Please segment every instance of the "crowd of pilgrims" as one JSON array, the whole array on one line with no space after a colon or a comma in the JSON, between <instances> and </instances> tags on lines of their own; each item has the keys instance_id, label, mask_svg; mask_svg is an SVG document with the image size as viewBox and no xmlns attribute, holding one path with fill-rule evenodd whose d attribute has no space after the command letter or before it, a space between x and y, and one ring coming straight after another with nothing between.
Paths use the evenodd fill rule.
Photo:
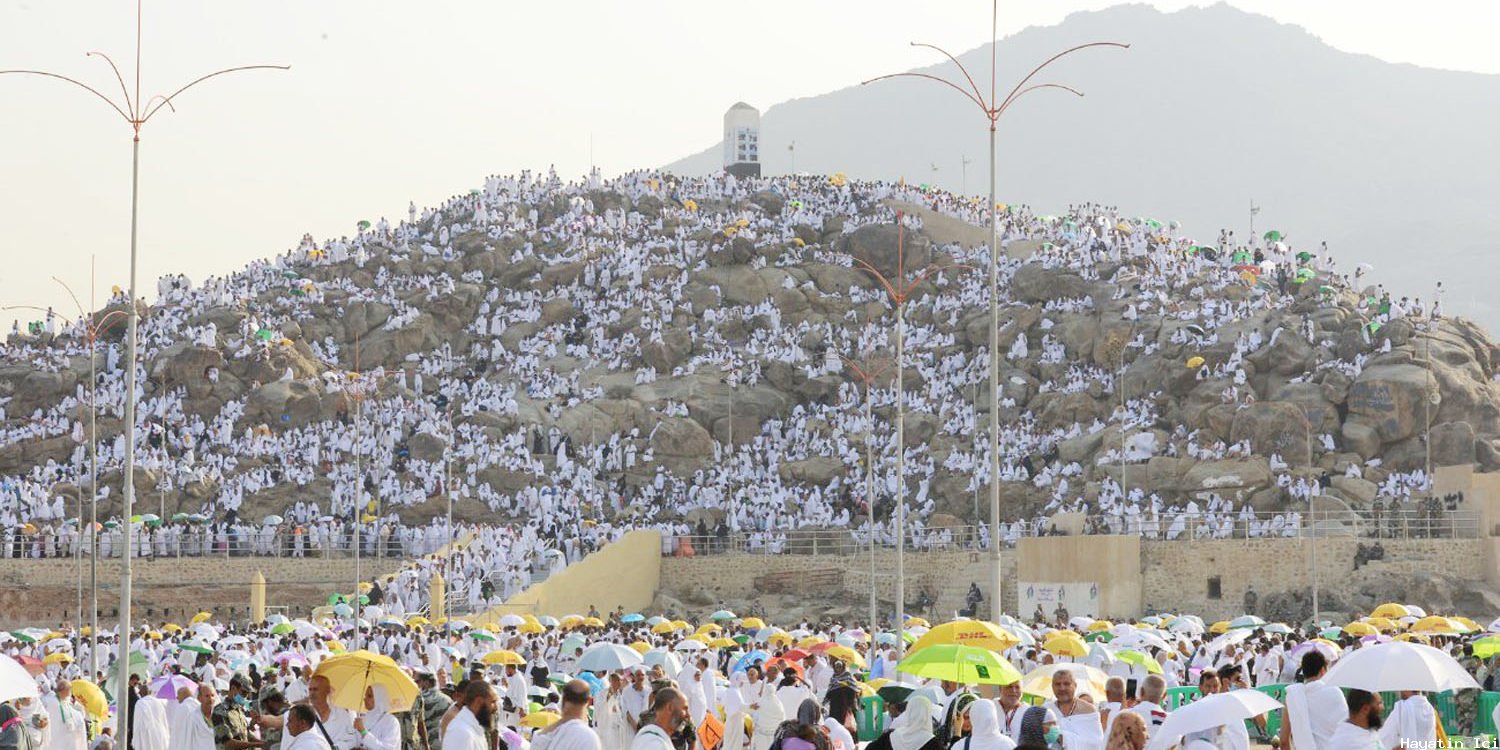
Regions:
<instances>
[{"instance_id":1,"label":"crowd of pilgrims","mask_svg":"<svg viewBox=\"0 0 1500 750\"><path fill-rule=\"evenodd\" d=\"M787 623L791 630L761 627L747 619L705 622L714 638L684 639L682 631L663 632L640 614L588 612L596 626L515 619L478 630L465 621L441 625L391 617L380 602L366 607L374 624L360 631L278 616L250 626L202 620L187 627L142 625L128 636L133 661L126 704L132 722L122 738L115 717L93 713L77 686L87 680L118 693L115 633L81 638L67 626L33 642L12 636L0 643L0 657L30 663L41 696L0 703L5 746L41 750L461 750L692 750L700 728L717 726L724 750L1057 750L1143 750L1182 705L1167 691L1191 687L1187 700L1239 689L1285 687L1281 747L1406 747L1435 740L1437 712L1423 692L1404 691L1382 729L1379 720L1355 733L1345 720L1360 710L1359 697L1323 681L1331 665L1364 648L1380 648L1390 637L1339 635L1336 642L1274 625L1233 628L1219 635L1193 615L1117 624L1039 611L1031 623L1002 615L997 625L1009 637L999 654L1021 677L984 693L972 686L899 672L894 635L835 620ZM386 658L415 679L416 695L392 702L398 679L376 678L359 711L348 709L340 674L320 668L336 637ZM1246 750L1274 735L1263 717L1195 730L1174 744L1189 750ZM1494 684L1498 658L1476 659L1461 638L1437 635L1432 643L1486 688ZM1480 728L1477 689L1456 692L1457 722L1444 722L1467 737ZM888 714L879 720L863 714L861 692L867 686L901 687L871 706ZM1089 644L1087 654L1053 646L1106 630L1112 638ZM642 657L609 656L611 649L631 649ZM866 722L884 731L865 735Z\"/></svg>"},{"instance_id":2,"label":"crowd of pilgrims","mask_svg":"<svg viewBox=\"0 0 1500 750\"><path fill-rule=\"evenodd\" d=\"M326 390L351 389L361 396L359 412L300 426L250 424L243 397L206 417L185 411L183 385L151 383L142 366L137 458L176 507L188 486L213 487L198 509L204 521L113 527L103 532L101 554L119 554L132 532L141 555L206 554L226 547L297 554L350 545L354 517L370 513L382 520L358 526L366 547L419 554L452 537L443 521L403 523L401 509L452 493L463 515L525 520L520 536L598 542L631 527L686 533L685 516L699 507L722 510L725 526L755 549L778 550L794 527L848 527L859 540L894 545L895 435L884 411L865 424L865 398L881 409L897 403L892 384L863 389L838 354L877 359L890 347L891 320L849 312L842 321L792 323L772 301L715 305L698 311L683 289L718 248L706 234L788 249L773 262L756 255L752 267L787 268L811 261L851 267L852 260L823 245L804 246L794 228L840 219L844 232L898 218L885 200L906 200L976 224L988 221L983 202L900 184L719 176L685 179L636 171L606 182L597 175L566 184L553 173L488 178L483 188L344 237L318 243L308 236L292 251L199 284L180 276L164 277L139 329L142 363L182 342L218 347L230 358L268 358L280 337L257 335L326 311L327 301L383 303L393 309L385 328L411 326L421 307L465 284L482 288L482 301L462 340L407 355L402 367L354 373L352 351L332 338L306 342L331 367L312 384ZM1174 344L1216 345L1224 326L1290 305L1295 275L1309 269L1318 283L1345 289L1360 282L1338 273L1328 252L1296 254L1286 242L1238 241L1228 232L1207 246L1107 206L1086 204L1053 218L1010 206L1002 217L1003 242L1045 240L1028 262L1072 270L1091 282L1122 259L1145 259L1149 274L1126 265L1111 276L1128 319L1160 315ZM1077 361L1035 389L1109 396L1118 404L1108 417L1052 428L1027 412L1001 426L1000 480L1029 483L1051 498L1038 513L979 528L970 543L983 546L1045 531L1055 514L1076 511L1099 516L1090 528L1165 538L1229 535L1238 522L1254 536L1295 535L1300 516L1255 517L1245 504L1216 494L1171 499L1105 478L1097 500L1083 497L1089 468L1058 456L1060 442L1107 429L1156 425L1156 393L1132 393L1120 404L1117 372ZM977 494L990 479L985 419L974 399L989 384L985 350L953 346L962 319L986 306L987 249L941 246L957 265L931 276L933 292L909 301L907 332L907 414L933 417L956 448L938 456L925 441L904 446L910 546L923 547L951 542L947 532L922 525L935 509L934 479L945 474L966 478L966 493ZM605 397L603 381L643 384L702 375L754 390L772 361L814 376L846 378L831 397L794 405L730 447L716 441L712 457L691 473L675 473L654 455L653 426L575 439L555 426L566 411ZM90 487L86 376L70 396L30 414L8 413L0 396L0 448L70 435L70 448L0 480L1 553L7 556L67 555L80 541L75 498L54 486ZM30 334L17 329L0 350L0 365L24 365L43 372L79 367L90 355L86 321L64 322L52 314ZM481 271L398 273L400 259L455 259L472 252L506 253L508 263L585 264L576 278L541 293L524 284L504 288ZM1099 464L1142 463L1155 454L1213 459L1246 455L1250 448L1178 426L1161 445L1143 430L1129 444L1101 450ZM1240 331L1229 360L1202 366L1198 377L1223 381L1225 403L1248 402L1242 358L1284 336L1314 335L1306 328ZM123 414L123 347L102 341L95 399L102 416ZM258 493L316 483L320 497L301 496L270 525L238 513ZM1037 342L1019 334L1001 357L1006 367L1034 358L1064 366L1069 356L1059 338L1045 332ZM689 334L693 355L671 372L657 372L641 354L671 330ZM847 470L820 484L788 479L781 466L815 456L840 460ZM1392 300L1379 289L1369 312L1377 318L1438 315L1438 302ZM860 302L884 300L878 288L821 289L783 273L783 287ZM1381 497L1398 502L1428 487L1425 475L1389 473ZM1292 476L1282 456L1269 457L1279 483L1292 497L1305 498L1317 485ZM431 432L451 444L439 461L410 456L410 439ZM125 439L114 434L98 444L99 475L120 469ZM646 405L649 425L688 413L687 404L667 397ZM1051 300L1039 328L1050 332L1055 316L1092 307L1088 298ZM873 527L863 479L866 434L877 456ZM499 436L478 414L545 417L544 426L523 423ZM245 313L236 330L191 322L222 306ZM530 486L510 492L483 479L492 469L531 477ZM546 323L541 306L562 298L579 312L572 322ZM374 269L372 285L357 285L349 273L302 275L328 265ZM1023 261L1005 258L999 267L1001 305L1014 306L1009 282ZM748 199L770 189L787 201L781 213L763 212ZM1244 281L1246 264L1257 264L1261 281L1246 295L1218 294ZM1156 353L1162 343L1139 336L1125 348L1135 357ZM1320 363L1357 375L1369 355ZM523 321L538 327L508 346L501 335ZM618 338L606 331L629 313L640 325ZM628 209L647 198L663 205L653 216ZM591 530L560 525L557 518L590 519ZM1314 450L1333 450L1335 436L1316 435ZM1006 382L1000 405L1013 406L1016 386ZM620 196L609 208L593 203L601 191Z\"/></svg>"}]
</instances>

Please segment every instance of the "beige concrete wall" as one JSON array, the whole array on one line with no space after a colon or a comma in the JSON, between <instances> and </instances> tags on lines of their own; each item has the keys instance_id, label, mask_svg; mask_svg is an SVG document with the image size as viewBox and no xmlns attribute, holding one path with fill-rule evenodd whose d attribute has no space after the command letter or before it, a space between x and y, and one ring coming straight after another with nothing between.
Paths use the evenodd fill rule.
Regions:
<instances>
[{"instance_id":1,"label":"beige concrete wall","mask_svg":"<svg viewBox=\"0 0 1500 750\"><path fill-rule=\"evenodd\" d=\"M271 608L286 606L306 614L332 591L352 591L356 579L353 559L227 558L183 558L136 561L133 565L132 616L159 621L207 609L240 619L249 615L251 579L258 570L267 578L266 603ZM48 626L76 619L78 574L75 560L69 559L22 560L0 559L0 627ZM121 573L118 560L100 560L99 569L101 623L116 621ZM402 561L390 559L372 560L361 560L360 575L365 580L397 571ZM84 607L88 606L88 560L83 560Z\"/></svg>"},{"instance_id":2,"label":"beige concrete wall","mask_svg":"<svg viewBox=\"0 0 1500 750\"><path fill-rule=\"evenodd\" d=\"M1262 595L1273 591L1311 588L1313 580L1313 539L1264 539L1147 543L1142 546L1143 586L1143 608L1155 611L1182 611L1220 619L1242 614L1244 595L1250 584ZM1380 563L1394 573L1427 572L1481 580L1486 579L1491 543L1488 539L1448 539L1440 540L1382 540L1386 559ZM1323 590L1340 591L1349 571L1353 571L1356 548L1365 540L1327 537L1316 540L1318 583ZM1215 575L1221 580L1221 598L1209 599L1208 580Z\"/></svg>"},{"instance_id":3,"label":"beige concrete wall","mask_svg":"<svg viewBox=\"0 0 1500 750\"><path fill-rule=\"evenodd\" d=\"M502 605L477 618L482 621L493 620L506 613L527 613L560 617L570 614L587 612L591 605L604 613L622 607L631 612L646 609L654 597L661 579L661 536L655 531L634 531L544 581L530 587Z\"/></svg>"},{"instance_id":4,"label":"beige concrete wall","mask_svg":"<svg viewBox=\"0 0 1500 750\"><path fill-rule=\"evenodd\" d=\"M1019 583L1091 583L1099 586L1099 610L1095 616L1111 618L1133 618L1141 615L1142 598L1141 539L1137 536L1097 536L1080 536L1022 538L1017 545Z\"/></svg>"}]
</instances>

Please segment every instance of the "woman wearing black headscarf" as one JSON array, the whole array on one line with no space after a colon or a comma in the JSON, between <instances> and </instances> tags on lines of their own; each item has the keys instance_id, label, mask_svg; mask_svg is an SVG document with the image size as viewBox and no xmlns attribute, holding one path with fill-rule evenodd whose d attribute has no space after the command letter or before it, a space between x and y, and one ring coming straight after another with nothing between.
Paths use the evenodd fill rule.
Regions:
<instances>
[{"instance_id":1,"label":"woman wearing black headscarf","mask_svg":"<svg viewBox=\"0 0 1500 750\"><path fill-rule=\"evenodd\" d=\"M773 750L833 750L827 729L822 726L822 711L817 702L811 699L806 699L799 705L796 718L782 723L778 728L776 737L772 745Z\"/></svg>"}]
</instances>

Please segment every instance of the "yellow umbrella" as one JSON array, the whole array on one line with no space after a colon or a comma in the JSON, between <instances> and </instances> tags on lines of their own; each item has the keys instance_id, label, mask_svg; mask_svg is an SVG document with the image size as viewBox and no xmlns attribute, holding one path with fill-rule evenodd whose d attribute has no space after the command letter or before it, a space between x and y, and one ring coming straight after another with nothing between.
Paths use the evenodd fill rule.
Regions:
<instances>
[{"instance_id":1,"label":"yellow umbrella","mask_svg":"<svg viewBox=\"0 0 1500 750\"><path fill-rule=\"evenodd\" d=\"M342 653L346 651L346 646L341 641L333 640L325 641L325 645L331 652L338 653Z\"/></svg>"},{"instance_id":2,"label":"yellow umbrella","mask_svg":"<svg viewBox=\"0 0 1500 750\"><path fill-rule=\"evenodd\" d=\"M363 650L351 653L327 657L318 667L314 675L326 677L333 688L328 700L334 705L353 711L364 711L366 689L375 686L385 687L389 699L391 712L402 712L410 709L419 692L419 687L391 658Z\"/></svg>"},{"instance_id":3,"label":"yellow umbrella","mask_svg":"<svg viewBox=\"0 0 1500 750\"><path fill-rule=\"evenodd\" d=\"M757 617L750 617L740 620L740 628L751 629L758 629L766 627L764 621Z\"/></svg>"},{"instance_id":4,"label":"yellow umbrella","mask_svg":"<svg viewBox=\"0 0 1500 750\"><path fill-rule=\"evenodd\" d=\"M86 637L92 635L92 628L89 626L83 626L80 631L80 635Z\"/></svg>"},{"instance_id":5,"label":"yellow umbrella","mask_svg":"<svg viewBox=\"0 0 1500 750\"><path fill-rule=\"evenodd\" d=\"M572 614L564 617L559 620L559 627L568 628L576 626L582 623L585 618L580 615Z\"/></svg>"},{"instance_id":6,"label":"yellow umbrella","mask_svg":"<svg viewBox=\"0 0 1500 750\"><path fill-rule=\"evenodd\" d=\"M701 634L706 633L714 633L721 632L722 628L718 625L713 623L706 623L699 626L696 632Z\"/></svg>"},{"instance_id":7,"label":"yellow umbrella","mask_svg":"<svg viewBox=\"0 0 1500 750\"><path fill-rule=\"evenodd\" d=\"M485 654L480 661L489 665L508 665L523 666L526 662L520 655L513 651L505 650L496 650Z\"/></svg>"},{"instance_id":8,"label":"yellow umbrella","mask_svg":"<svg viewBox=\"0 0 1500 750\"><path fill-rule=\"evenodd\" d=\"M1019 643L1017 638L992 623L975 620L958 620L939 625L923 635L909 647L908 653L913 653L932 645L945 644L954 644L975 646L997 651L1003 651Z\"/></svg>"},{"instance_id":9,"label":"yellow umbrella","mask_svg":"<svg viewBox=\"0 0 1500 750\"><path fill-rule=\"evenodd\" d=\"M1361 636L1377 635L1380 631L1373 625L1366 622L1351 622L1343 627L1343 632L1349 635L1356 636Z\"/></svg>"},{"instance_id":10,"label":"yellow umbrella","mask_svg":"<svg viewBox=\"0 0 1500 750\"><path fill-rule=\"evenodd\" d=\"M73 697L81 703L89 714L100 719L105 718L108 714L109 706L108 701L99 687L92 682L82 679L76 679L69 682Z\"/></svg>"},{"instance_id":11,"label":"yellow umbrella","mask_svg":"<svg viewBox=\"0 0 1500 750\"><path fill-rule=\"evenodd\" d=\"M408 626L420 626L431 625L432 621L425 617L419 615L409 618L407 621Z\"/></svg>"},{"instance_id":12,"label":"yellow umbrella","mask_svg":"<svg viewBox=\"0 0 1500 750\"><path fill-rule=\"evenodd\" d=\"M707 645L710 639L707 634L697 633L684 638L685 641L696 641Z\"/></svg>"},{"instance_id":13,"label":"yellow umbrella","mask_svg":"<svg viewBox=\"0 0 1500 750\"><path fill-rule=\"evenodd\" d=\"M183 631L182 626L173 623L165 624L162 629L164 632L179 633Z\"/></svg>"},{"instance_id":14,"label":"yellow umbrella","mask_svg":"<svg viewBox=\"0 0 1500 750\"><path fill-rule=\"evenodd\" d=\"M73 661L73 656L64 652L58 652L47 655L43 660L43 664L71 664Z\"/></svg>"},{"instance_id":15,"label":"yellow umbrella","mask_svg":"<svg viewBox=\"0 0 1500 750\"><path fill-rule=\"evenodd\" d=\"M641 654L644 654L650 650L651 646L647 643L643 641L637 641L629 644L629 647Z\"/></svg>"},{"instance_id":16,"label":"yellow umbrella","mask_svg":"<svg viewBox=\"0 0 1500 750\"><path fill-rule=\"evenodd\" d=\"M676 620L671 622L674 630L678 631L691 630L692 626L684 620Z\"/></svg>"},{"instance_id":17,"label":"yellow umbrella","mask_svg":"<svg viewBox=\"0 0 1500 750\"><path fill-rule=\"evenodd\" d=\"M1410 630L1415 633L1434 634L1462 634L1468 632L1467 628L1460 623L1450 618L1438 616L1430 616L1419 620L1411 626Z\"/></svg>"},{"instance_id":18,"label":"yellow umbrella","mask_svg":"<svg viewBox=\"0 0 1500 750\"><path fill-rule=\"evenodd\" d=\"M1043 647L1047 652L1062 656L1077 657L1086 656L1089 652L1089 645L1071 631L1065 631L1066 634L1055 636L1047 641Z\"/></svg>"},{"instance_id":19,"label":"yellow umbrella","mask_svg":"<svg viewBox=\"0 0 1500 750\"><path fill-rule=\"evenodd\" d=\"M1467 628L1468 632L1476 632L1483 629L1474 621L1466 617L1458 616L1453 616L1452 619Z\"/></svg>"},{"instance_id":20,"label":"yellow umbrella","mask_svg":"<svg viewBox=\"0 0 1500 750\"><path fill-rule=\"evenodd\" d=\"M846 646L837 646L825 652L826 656L863 668L865 665L865 660L858 652Z\"/></svg>"},{"instance_id":21,"label":"yellow umbrella","mask_svg":"<svg viewBox=\"0 0 1500 750\"><path fill-rule=\"evenodd\" d=\"M1228 631L1229 625L1229 621L1219 621L1212 624L1209 628L1209 632L1213 634L1221 634Z\"/></svg>"},{"instance_id":22,"label":"yellow umbrella","mask_svg":"<svg viewBox=\"0 0 1500 750\"><path fill-rule=\"evenodd\" d=\"M530 623L541 624L539 619L533 614L529 613L523 613L521 616L524 622Z\"/></svg>"},{"instance_id":23,"label":"yellow umbrella","mask_svg":"<svg viewBox=\"0 0 1500 750\"><path fill-rule=\"evenodd\" d=\"M1096 620L1088 625L1087 632L1097 632L1111 629L1114 625L1110 621L1104 620Z\"/></svg>"},{"instance_id":24,"label":"yellow umbrella","mask_svg":"<svg viewBox=\"0 0 1500 750\"><path fill-rule=\"evenodd\" d=\"M537 729L546 728L559 721L561 717L558 713L547 711L541 711L527 714L520 722L520 726L530 728Z\"/></svg>"},{"instance_id":25,"label":"yellow umbrella","mask_svg":"<svg viewBox=\"0 0 1500 750\"><path fill-rule=\"evenodd\" d=\"M906 618L905 625L907 627L912 627L916 626L925 627L930 627L930 623L924 618L914 616Z\"/></svg>"},{"instance_id":26,"label":"yellow umbrella","mask_svg":"<svg viewBox=\"0 0 1500 750\"><path fill-rule=\"evenodd\" d=\"M163 636L162 632L156 631L148 631L145 637L150 640L162 640Z\"/></svg>"},{"instance_id":27,"label":"yellow umbrella","mask_svg":"<svg viewBox=\"0 0 1500 750\"><path fill-rule=\"evenodd\" d=\"M518 632L526 634L540 634L545 633L546 629L540 623L526 622L517 628Z\"/></svg>"},{"instance_id":28,"label":"yellow umbrella","mask_svg":"<svg viewBox=\"0 0 1500 750\"><path fill-rule=\"evenodd\" d=\"M808 648L823 642L826 640L816 635L810 635L802 638L795 644L800 648Z\"/></svg>"},{"instance_id":29,"label":"yellow umbrella","mask_svg":"<svg viewBox=\"0 0 1500 750\"><path fill-rule=\"evenodd\" d=\"M197 624L207 621L212 618L212 613L205 611L200 611L197 615L196 613L190 621L191 626Z\"/></svg>"},{"instance_id":30,"label":"yellow umbrella","mask_svg":"<svg viewBox=\"0 0 1500 750\"><path fill-rule=\"evenodd\" d=\"M601 628L605 627L605 623L600 618L594 617L588 617L583 620L581 624L587 627Z\"/></svg>"},{"instance_id":31,"label":"yellow umbrella","mask_svg":"<svg viewBox=\"0 0 1500 750\"><path fill-rule=\"evenodd\" d=\"M1407 616L1411 613L1407 607L1398 603L1385 603L1374 609L1370 614L1371 617L1380 617L1393 619Z\"/></svg>"},{"instance_id":32,"label":"yellow umbrella","mask_svg":"<svg viewBox=\"0 0 1500 750\"><path fill-rule=\"evenodd\" d=\"M1088 693L1101 701L1105 696L1105 685L1109 676L1099 669L1081 664L1052 664L1034 670L1023 677L1021 683L1023 693L1040 696L1049 700L1054 698L1052 691L1052 679L1056 672L1065 670L1072 673L1077 684L1077 688L1080 693Z\"/></svg>"},{"instance_id":33,"label":"yellow umbrella","mask_svg":"<svg viewBox=\"0 0 1500 750\"><path fill-rule=\"evenodd\" d=\"M879 689L892 682L891 678L886 678L882 677L871 680L866 685L873 690L878 692Z\"/></svg>"},{"instance_id":34,"label":"yellow umbrella","mask_svg":"<svg viewBox=\"0 0 1500 750\"><path fill-rule=\"evenodd\" d=\"M1430 645L1430 640L1427 635L1415 633L1403 633L1394 637L1394 640L1401 641L1415 642L1427 645Z\"/></svg>"},{"instance_id":35,"label":"yellow umbrella","mask_svg":"<svg viewBox=\"0 0 1500 750\"><path fill-rule=\"evenodd\" d=\"M773 645L781 645L790 646L792 643L792 639L789 634L783 632L772 634L768 640L769 643Z\"/></svg>"},{"instance_id":36,"label":"yellow umbrella","mask_svg":"<svg viewBox=\"0 0 1500 750\"><path fill-rule=\"evenodd\" d=\"M654 634L666 634L674 631L673 623L668 621L659 623L651 628L651 632Z\"/></svg>"},{"instance_id":37,"label":"yellow umbrella","mask_svg":"<svg viewBox=\"0 0 1500 750\"><path fill-rule=\"evenodd\" d=\"M736 642L729 638L719 637L721 638L716 638L709 642L708 645L713 648L735 648L739 645Z\"/></svg>"},{"instance_id":38,"label":"yellow umbrella","mask_svg":"<svg viewBox=\"0 0 1500 750\"><path fill-rule=\"evenodd\" d=\"M1389 619L1384 617L1375 617L1371 616L1363 620L1378 630L1387 632L1399 630L1401 626Z\"/></svg>"}]
</instances>

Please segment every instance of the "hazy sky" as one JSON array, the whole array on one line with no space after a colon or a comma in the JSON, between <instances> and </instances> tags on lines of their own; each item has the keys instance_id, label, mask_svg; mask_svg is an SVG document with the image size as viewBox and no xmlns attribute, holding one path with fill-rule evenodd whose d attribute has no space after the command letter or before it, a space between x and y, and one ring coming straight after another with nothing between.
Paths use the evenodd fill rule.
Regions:
<instances>
[{"instance_id":1,"label":"hazy sky","mask_svg":"<svg viewBox=\"0 0 1500 750\"><path fill-rule=\"evenodd\" d=\"M388 0L261 0L253 3L156 0L145 7L143 94L164 94L215 68L256 63L290 63L291 72L243 72L190 91L148 125L143 137L140 286L152 298L157 275L183 271L198 280L293 247L304 231L321 238L351 231L357 220L404 216L409 199L424 207L479 185L485 175L555 165L565 177L583 174L593 161L609 174L668 162L717 142L721 114L737 99L761 108L851 85L866 77L934 63L934 55L907 47L910 40L930 41L960 53L988 41L989 7L975 0L762 0L750 6L712 2L587 0L529 3L494 0L399 2ZM97 254L99 298L127 278L130 128L95 98L61 82L0 75L0 305L52 305L71 313L71 301L49 277L59 276L87 300L90 254ZM1233 5L1305 27L1338 49L1431 67L1500 73L1500 51L1489 37L1500 24L1500 4L1491 0L1430 0L1418 4L1378 0L1236 0ZM135 3L128 0L0 0L0 68L41 68L85 80L118 98L118 85L106 66L83 55L88 49L108 52L131 74ZM1062 20L1068 12L1113 6L1108 0L1001 2L1000 35ZM1167 11L1207 3L1163 0L1152 4ZM30 311L0 311L2 321L32 319Z\"/></svg>"}]
</instances>

